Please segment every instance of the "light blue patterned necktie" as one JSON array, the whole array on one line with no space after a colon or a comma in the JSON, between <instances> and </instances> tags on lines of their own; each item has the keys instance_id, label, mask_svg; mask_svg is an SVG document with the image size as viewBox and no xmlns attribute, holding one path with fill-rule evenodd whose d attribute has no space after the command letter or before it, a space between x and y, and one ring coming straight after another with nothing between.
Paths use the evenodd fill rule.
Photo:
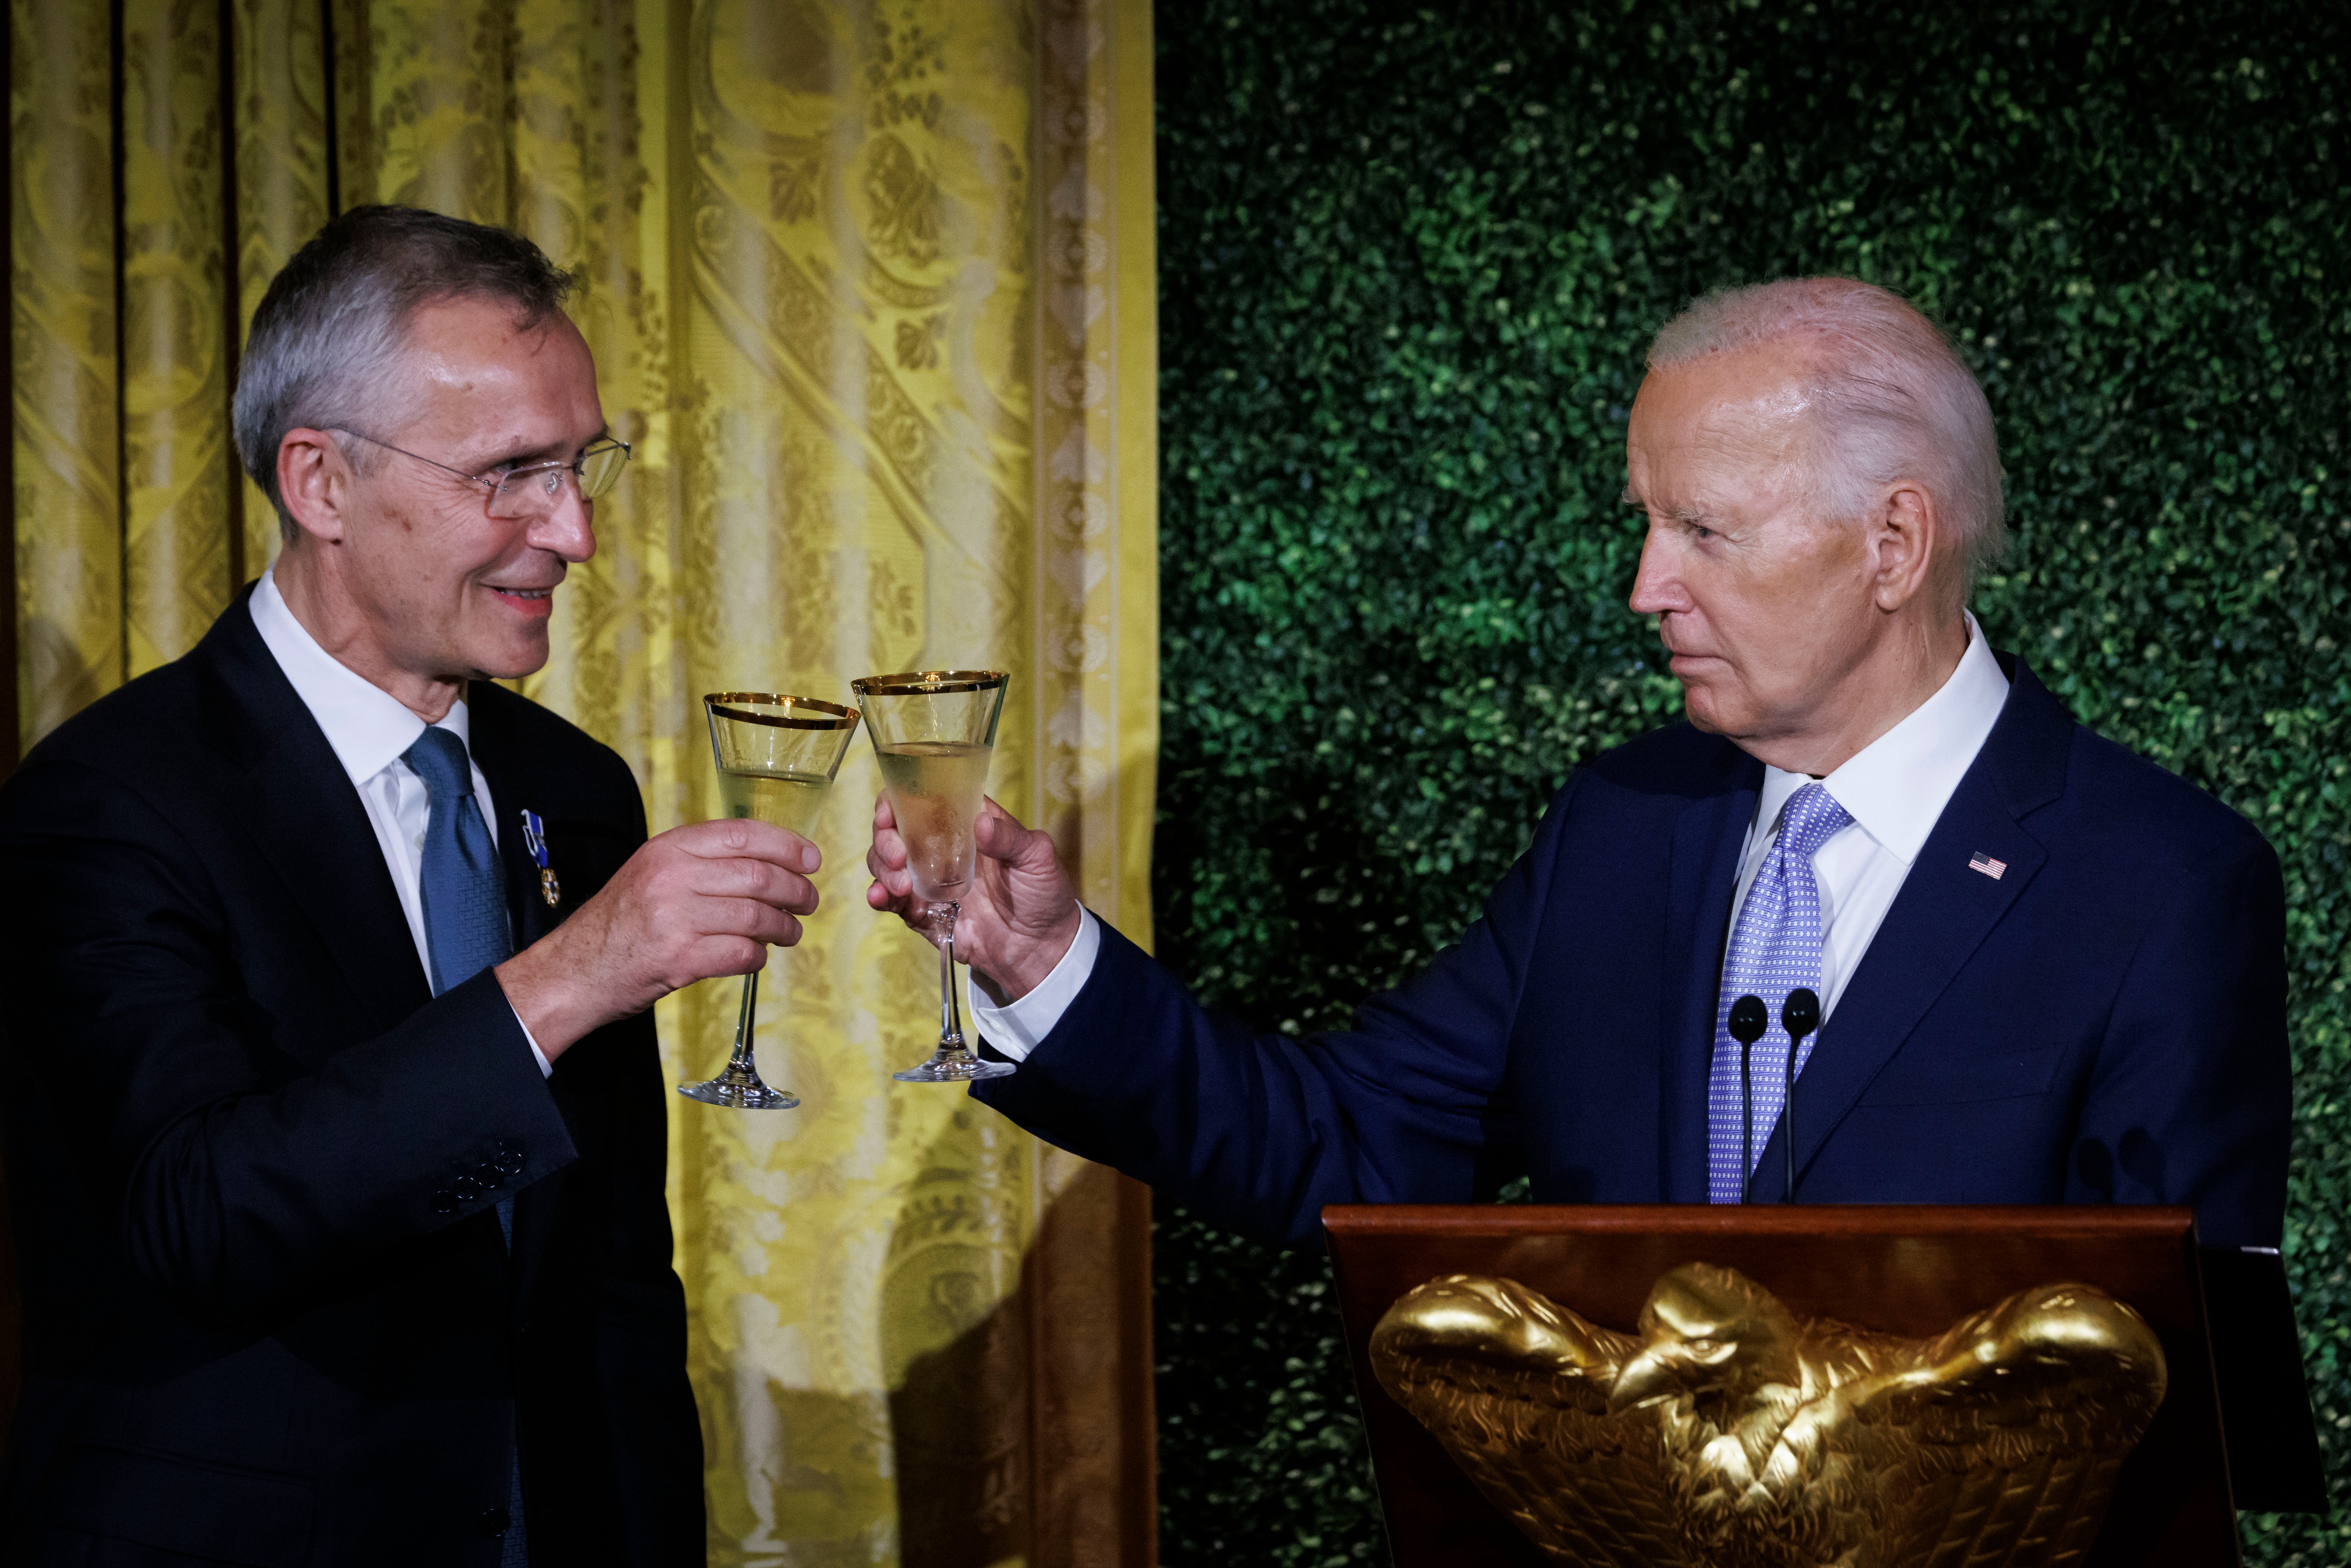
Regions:
<instances>
[{"instance_id":1,"label":"light blue patterned necktie","mask_svg":"<svg viewBox=\"0 0 2351 1568\"><path fill-rule=\"evenodd\" d=\"M1749 1176L1748 1159L1759 1155L1782 1112L1790 1040L1780 1020L1788 994L1800 988L1821 991L1823 939L1819 891L1811 859L1820 847L1854 820L1820 783L1801 787L1783 806L1779 834L1750 884L1729 942L1722 974L1708 1092L1709 1201L1740 1203ZM1755 1148L1744 1150L1740 1048L1729 1030L1729 1011L1739 997L1760 997L1771 1019L1767 1032L1754 1044L1750 1060ZM1800 1074L1818 1037L1808 1036L1794 1063Z\"/></svg>"},{"instance_id":2,"label":"light blue patterned necktie","mask_svg":"<svg viewBox=\"0 0 2351 1568\"><path fill-rule=\"evenodd\" d=\"M494 841L473 790L471 766L465 743L450 730L430 725L402 758L425 784L431 808L421 856L420 891L434 995L440 995L511 956L512 946L501 868ZM501 1568L525 1568L528 1559L517 1450L511 1463L508 1525L502 1537ZM502 1233L511 1244L513 1201L504 1198L496 1207Z\"/></svg>"}]
</instances>

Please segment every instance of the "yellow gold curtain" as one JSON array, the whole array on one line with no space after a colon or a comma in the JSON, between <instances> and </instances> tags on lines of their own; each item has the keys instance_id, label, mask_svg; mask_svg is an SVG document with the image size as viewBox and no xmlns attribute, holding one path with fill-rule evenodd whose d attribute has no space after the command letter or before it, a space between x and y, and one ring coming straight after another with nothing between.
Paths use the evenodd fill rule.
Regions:
<instances>
[{"instance_id":1,"label":"yellow gold curtain","mask_svg":"<svg viewBox=\"0 0 2351 1568\"><path fill-rule=\"evenodd\" d=\"M12 1L10 242L14 272L14 691L24 746L110 686L184 652L275 548L276 522L228 450L227 403L239 334L269 277L329 214L361 201L405 202L522 229L583 279L574 313L596 354L608 417L637 450L622 490L598 507L599 554L559 595L552 661L524 689L617 747L639 774L655 829L717 810L699 693L775 687L839 696L865 671L980 664L1015 672L990 789L1014 812L1055 831L1092 907L1145 938L1157 708L1150 17L1146 0L241 0ZM672 1195L706 1447L715 1563L1139 1564L1153 1557L1145 1200L1128 1183L1043 1147L952 1089L890 1083L886 1071L925 1055L935 1017L932 951L863 909L862 852L875 771L861 740L821 821L823 908L804 945L771 964L758 1043L770 1078L804 1096L800 1111L764 1117L673 1103ZM734 991L707 985L661 1007L672 1074L703 1076L723 1058Z\"/></svg>"}]
</instances>

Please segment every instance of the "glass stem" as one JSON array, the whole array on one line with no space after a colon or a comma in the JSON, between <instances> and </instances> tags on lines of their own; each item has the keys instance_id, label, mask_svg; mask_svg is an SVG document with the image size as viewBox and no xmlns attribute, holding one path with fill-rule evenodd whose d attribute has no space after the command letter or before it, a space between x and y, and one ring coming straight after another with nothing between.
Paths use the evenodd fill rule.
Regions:
<instances>
[{"instance_id":1,"label":"glass stem","mask_svg":"<svg viewBox=\"0 0 2351 1568\"><path fill-rule=\"evenodd\" d=\"M945 1054L960 1057L969 1055L961 1029L954 971L954 931L959 910L959 904L951 903L946 905L946 931L940 943L942 1000L942 1034L939 1050Z\"/></svg>"},{"instance_id":2,"label":"glass stem","mask_svg":"<svg viewBox=\"0 0 2351 1568\"><path fill-rule=\"evenodd\" d=\"M745 976L734 1046L725 1077L727 1081L745 1082L756 1080L757 1074L753 1061L753 1040L759 972L755 970Z\"/></svg>"}]
</instances>

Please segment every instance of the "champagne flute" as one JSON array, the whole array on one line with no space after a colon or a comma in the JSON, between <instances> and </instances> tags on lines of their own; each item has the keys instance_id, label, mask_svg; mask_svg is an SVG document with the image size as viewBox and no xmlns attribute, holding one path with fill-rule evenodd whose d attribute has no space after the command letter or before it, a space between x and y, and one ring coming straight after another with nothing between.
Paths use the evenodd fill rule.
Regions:
<instances>
[{"instance_id":1,"label":"champagne flute","mask_svg":"<svg viewBox=\"0 0 2351 1568\"><path fill-rule=\"evenodd\" d=\"M797 695L718 692L704 698L724 802L729 818L758 820L808 836L861 716L856 709ZM753 1040L759 974L756 969L744 977L733 1052L723 1073L705 1082L679 1084L677 1092L703 1103L749 1110L787 1110L800 1103L796 1094L765 1085L755 1068Z\"/></svg>"},{"instance_id":2,"label":"champagne flute","mask_svg":"<svg viewBox=\"0 0 2351 1568\"><path fill-rule=\"evenodd\" d=\"M867 724L898 831L906 843L913 891L940 931L941 1038L937 1051L926 1062L892 1075L902 1082L956 1082L1009 1075L1012 1063L980 1060L968 1049L962 1032L954 977L954 933L961 899L970 888L976 867L976 825L1008 674L1000 672L940 671L867 676L851 684L865 708Z\"/></svg>"}]
</instances>

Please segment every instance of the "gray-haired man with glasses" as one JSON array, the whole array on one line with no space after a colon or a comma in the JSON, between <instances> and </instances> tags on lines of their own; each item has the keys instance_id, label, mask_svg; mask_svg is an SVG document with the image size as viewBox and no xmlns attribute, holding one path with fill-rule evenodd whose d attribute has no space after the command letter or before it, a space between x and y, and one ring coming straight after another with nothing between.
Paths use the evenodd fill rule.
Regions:
<instances>
[{"instance_id":1,"label":"gray-haired man with glasses","mask_svg":"<svg viewBox=\"0 0 2351 1568\"><path fill-rule=\"evenodd\" d=\"M25 1384L0 1509L0 1559L30 1563L507 1565L702 1561L700 1431L684 1371L685 1317L664 1203L665 1094L649 1005L688 982L756 968L815 905L813 846L757 821L703 822L648 840L634 780L612 751L496 684L543 665L555 591L594 550L593 506L622 476L631 452L606 426L587 344L561 310L569 278L520 235L408 209L367 207L336 218L276 278L255 317L235 402L243 464L279 513L283 549L187 657L127 685L57 729L0 789L0 1096L25 1292Z\"/></svg>"}]
</instances>

